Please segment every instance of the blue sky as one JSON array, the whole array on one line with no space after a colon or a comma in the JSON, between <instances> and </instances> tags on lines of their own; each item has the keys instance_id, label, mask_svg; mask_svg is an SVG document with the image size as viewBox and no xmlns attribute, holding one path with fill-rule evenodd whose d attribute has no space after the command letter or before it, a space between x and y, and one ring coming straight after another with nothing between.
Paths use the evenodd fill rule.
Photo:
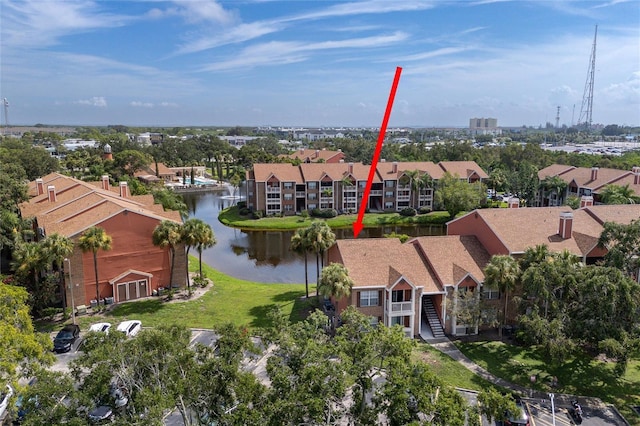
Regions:
<instances>
[{"instance_id":1,"label":"blue sky","mask_svg":"<svg viewBox=\"0 0 640 426\"><path fill-rule=\"evenodd\" d=\"M467 126L471 117L495 117L502 126L537 125L555 121L556 109L560 105L560 123L569 125L579 118L595 27L598 31L593 108L593 123L640 125L640 2L615 0L573 1L410 1L406 0L358 1L183 0L177 1L88 1L0 0L0 96L9 100L8 124L48 124L158 126L253 125L294 126L380 126L396 66L403 69L389 126Z\"/></svg>"}]
</instances>

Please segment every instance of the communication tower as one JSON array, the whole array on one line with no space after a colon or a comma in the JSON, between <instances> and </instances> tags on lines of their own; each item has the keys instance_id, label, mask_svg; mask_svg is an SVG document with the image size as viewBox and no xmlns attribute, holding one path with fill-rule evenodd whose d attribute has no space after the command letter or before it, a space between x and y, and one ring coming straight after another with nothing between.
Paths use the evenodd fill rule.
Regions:
<instances>
[{"instance_id":1,"label":"communication tower","mask_svg":"<svg viewBox=\"0 0 640 426\"><path fill-rule=\"evenodd\" d=\"M594 82L596 51L597 30L597 26L596 24L594 37L587 75L584 89L582 102L578 124L579 127L583 127L588 130L591 128L592 120L593 96Z\"/></svg>"},{"instance_id":2,"label":"communication tower","mask_svg":"<svg viewBox=\"0 0 640 426\"><path fill-rule=\"evenodd\" d=\"M9 122L8 117L8 113L9 103L7 99L8 98L3 98L3 102L4 120L4 130L3 134L6 134L8 131Z\"/></svg>"},{"instance_id":3,"label":"communication tower","mask_svg":"<svg viewBox=\"0 0 640 426\"><path fill-rule=\"evenodd\" d=\"M559 128L560 114L560 106L557 106L557 112L556 117L555 128Z\"/></svg>"}]
</instances>

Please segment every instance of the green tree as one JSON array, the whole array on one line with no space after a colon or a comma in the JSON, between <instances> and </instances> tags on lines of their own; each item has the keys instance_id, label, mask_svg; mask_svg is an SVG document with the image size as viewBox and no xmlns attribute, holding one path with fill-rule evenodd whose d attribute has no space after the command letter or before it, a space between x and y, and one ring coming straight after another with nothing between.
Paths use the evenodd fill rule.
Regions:
<instances>
[{"instance_id":1,"label":"green tree","mask_svg":"<svg viewBox=\"0 0 640 426\"><path fill-rule=\"evenodd\" d=\"M25 288L2 283L0 287L0 349L2 354L0 358L0 381L7 383L17 378L18 373L28 376L40 366L46 366L53 363L54 358L51 352L52 342L49 336L44 333L37 333L34 329L27 302L29 296Z\"/></svg>"},{"instance_id":2,"label":"green tree","mask_svg":"<svg viewBox=\"0 0 640 426\"><path fill-rule=\"evenodd\" d=\"M324 264L324 254L329 248L335 244L335 235L325 221L318 220L311 223L311 225L305 229L306 243L312 252L316 253L317 280L319 280L321 268Z\"/></svg>"},{"instance_id":3,"label":"green tree","mask_svg":"<svg viewBox=\"0 0 640 426\"><path fill-rule=\"evenodd\" d=\"M114 166L118 168L120 176L124 175L133 176L136 172L149 166L153 161L149 155L143 152L136 150L130 150L132 149L118 152L114 155Z\"/></svg>"},{"instance_id":4,"label":"green tree","mask_svg":"<svg viewBox=\"0 0 640 426\"><path fill-rule=\"evenodd\" d=\"M66 310L66 294L63 275L64 269L63 265L64 259L69 257L73 252L74 248L74 244L72 240L60 234L56 233L45 238L42 243L43 245L44 256L53 264L54 269L58 271L59 288L60 288L62 298L63 310Z\"/></svg>"},{"instance_id":5,"label":"green tree","mask_svg":"<svg viewBox=\"0 0 640 426\"><path fill-rule=\"evenodd\" d=\"M635 220L628 224L622 224L611 222L606 222L598 241L600 247L606 248L607 252L604 257L604 265L617 268L623 271L629 276L637 278L640 267L640 259L637 255L640 251L640 220Z\"/></svg>"},{"instance_id":6,"label":"green tree","mask_svg":"<svg viewBox=\"0 0 640 426\"><path fill-rule=\"evenodd\" d=\"M317 287L318 294L327 297L333 297L337 299L341 299L350 295L354 284L352 279L349 276L348 271L342 264L336 263L331 263L331 264L323 268L322 273L318 282Z\"/></svg>"},{"instance_id":7,"label":"green tree","mask_svg":"<svg viewBox=\"0 0 640 426\"><path fill-rule=\"evenodd\" d=\"M17 213L19 204L28 200L28 186L26 182L26 174L23 168L18 164L0 162L0 210Z\"/></svg>"},{"instance_id":8,"label":"green tree","mask_svg":"<svg viewBox=\"0 0 640 426\"><path fill-rule=\"evenodd\" d=\"M184 223L182 227L182 232L181 241L185 244L186 248L185 253L187 264L190 248L195 246L198 251L199 257L199 275L200 279L203 279L202 272L202 261L201 259L202 251L206 248L212 247L216 241L211 228L208 224L201 220L196 218L191 218ZM187 276L187 284L190 293L190 281Z\"/></svg>"},{"instance_id":9,"label":"green tree","mask_svg":"<svg viewBox=\"0 0 640 426\"><path fill-rule=\"evenodd\" d=\"M485 199L485 191L480 182L470 183L461 180L458 176L454 176L449 173L445 173L438 183L438 187L434 197L435 202L449 213L450 217L454 218L459 212L471 210L479 206L481 201Z\"/></svg>"},{"instance_id":10,"label":"green tree","mask_svg":"<svg viewBox=\"0 0 640 426\"><path fill-rule=\"evenodd\" d=\"M605 186L603 190L599 193L601 201L605 204L634 204L639 201L640 201L640 197L636 196L634 191L629 184L623 185L624 186L610 184Z\"/></svg>"},{"instance_id":11,"label":"green tree","mask_svg":"<svg viewBox=\"0 0 640 426\"><path fill-rule=\"evenodd\" d=\"M177 246L180 242L182 237L182 225L172 221L164 220L159 224L157 225L152 234L152 241L154 245L163 248L168 248L168 251L170 263L170 282L168 286L171 290L173 283L175 257Z\"/></svg>"},{"instance_id":12,"label":"green tree","mask_svg":"<svg viewBox=\"0 0 640 426\"><path fill-rule=\"evenodd\" d=\"M541 189L543 189L546 193L550 194L555 193L556 197L556 205L558 206L562 205L563 201L563 195L568 185L565 181L558 176L546 176L540 184Z\"/></svg>"},{"instance_id":13,"label":"green tree","mask_svg":"<svg viewBox=\"0 0 640 426\"><path fill-rule=\"evenodd\" d=\"M100 301L99 280L98 270L97 255L100 250L105 251L111 250L112 243L112 239L102 227L94 226L85 231L78 239L78 246L84 253L91 252L93 257L96 291L96 297L98 302Z\"/></svg>"},{"instance_id":14,"label":"green tree","mask_svg":"<svg viewBox=\"0 0 640 426\"><path fill-rule=\"evenodd\" d=\"M508 411L513 413L517 412L517 408L512 398L499 392L494 387L489 387L479 392L478 397L478 404L480 408L480 412L485 416L491 424L495 418L496 421L505 421L505 413Z\"/></svg>"},{"instance_id":15,"label":"green tree","mask_svg":"<svg viewBox=\"0 0 640 426\"><path fill-rule=\"evenodd\" d=\"M307 228L300 228L295 231L291 238L290 249L296 253L305 255L304 256L305 284L306 298L309 298L308 268L308 254L311 249L307 239Z\"/></svg>"},{"instance_id":16,"label":"green tree","mask_svg":"<svg viewBox=\"0 0 640 426\"><path fill-rule=\"evenodd\" d=\"M497 288L504 298L504 305L502 319L502 325L505 326L507 319L507 311L509 300L509 292L514 290L517 282L520 276L520 269L517 261L508 255L495 255L491 257L489 264L484 269L485 280L484 284L491 288ZM502 335L502 326L499 330L500 337Z\"/></svg>"}]
</instances>

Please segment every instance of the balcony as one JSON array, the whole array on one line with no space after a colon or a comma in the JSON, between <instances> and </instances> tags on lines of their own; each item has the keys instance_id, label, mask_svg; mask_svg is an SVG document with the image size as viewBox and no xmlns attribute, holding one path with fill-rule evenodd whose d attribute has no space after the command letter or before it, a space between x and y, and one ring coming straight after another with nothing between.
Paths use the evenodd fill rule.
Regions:
<instances>
[{"instance_id":1,"label":"balcony","mask_svg":"<svg viewBox=\"0 0 640 426\"><path fill-rule=\"evenodd\" d=\"M279 186L277 187L268 187L270 186L266 187L266 192L269 193L280 193L281 191Z\"/></svg>"},{"instance_id":2,"label":"balcony","mask_svg":"<svg viewBox=\"0 0 640 426\"><path fill-rule=\"evenodd\" d=\"M295 196L296 194L296 198L305 198L306 194L304 191L296 191Z\"/></svg>"},{"instance_id":3,"label":"balcony","mask_svg":"<svg viewBox=\"0 0 640 426\"><path fill-rule=\"evenodd\" d=\"M398 195L396 199L399 202L403 202L403 201L407 202L410 201L410 196L408 195Z\"/></svg>"},{"instance_id":4,"label":"balcony","mask_svg":"<svg viewBox=\"0 0 640 426\"><path fill-rule=\"evenodd\" d=\"M406 302L394 302L390 303L390 309L392 313L412 313L413 309L413 303L412 301L408 301Z\"/></svg>"},{"instance_id":5,"label":"balcony","mask_svg":"<svg viewBox=\"0 0 640 426\"><path fill-rule=\"evenodd\" d=\"M382 190L370 190L370 196L382 196L383 192Z\"/></svg>"}]
</instances>

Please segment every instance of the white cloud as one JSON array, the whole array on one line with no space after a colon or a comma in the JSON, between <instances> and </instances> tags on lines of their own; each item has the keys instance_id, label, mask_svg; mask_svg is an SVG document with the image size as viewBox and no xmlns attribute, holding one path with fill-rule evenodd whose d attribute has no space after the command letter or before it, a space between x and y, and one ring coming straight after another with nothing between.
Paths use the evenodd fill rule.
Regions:
<instances>
[{"instance_id":1,"label":"white cloud","mask_svg":"<svg viewBox=\"0 0 640 426\"><path fill-rule=\"evenodd\" d=\"M402 32L397 32L391 35L384 35L335 41L331 40L313 43L289 42L271 42L254 45L244 49L231 59L204 66L203 71L211 71L253 67L260 65L278 65L303 61L313 52L336 49L350 49L376 47L393 44L406 40L408 35Z\"/></svg>"},{"instance_id":2,"label":"white cloud","mask_svg":"<svg viewBox=\"0 0 640 426\"><path fill-rule=\"evenodd\" d=\"M164 101L159 103L159 106L164 107L178 107L178 105L177 103L169 102Z\"/></svg>"},{"instance_id":3,"label":"white cloud","mask_svg":"<svg viewBox=\"0 0 640 426\"><path fill-rule=\"evenodd\" d=\"M130 104L131 106L136 107L153 108L155 104L148 102L132 101Z\"/></svg>"},{"instance_id":4,"label":"white cloud","mask_svg":"<svg viewBox=\"0 0 640 426\"><path fill-rule=\"evenodd\" d=\"M84 105L88 105L98 107L107 107L107 102L105 98L103 97L91 97L93 98L82 100L78 100L74 102L75 104Z\"/></svg>"}]
</instances>

